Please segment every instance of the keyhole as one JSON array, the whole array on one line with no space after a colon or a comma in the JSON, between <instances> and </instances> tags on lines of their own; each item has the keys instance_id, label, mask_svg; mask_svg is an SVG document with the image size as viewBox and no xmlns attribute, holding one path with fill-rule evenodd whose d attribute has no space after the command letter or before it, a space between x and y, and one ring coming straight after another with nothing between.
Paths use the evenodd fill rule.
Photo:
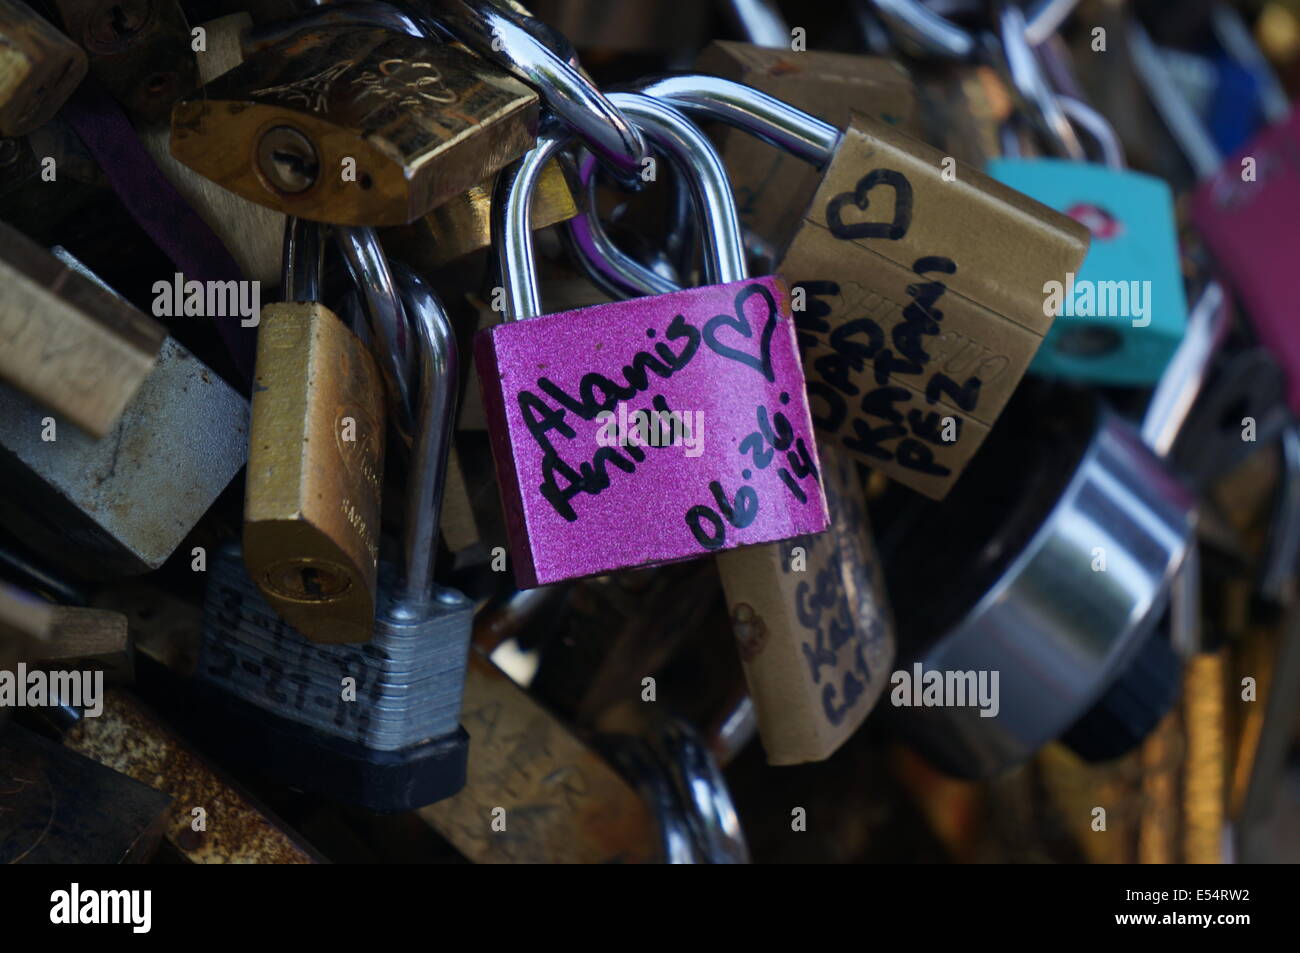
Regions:
<instances>
[{"instance_id":1,"label":"keyhole","mask_svg":"<svg viewBox=\"0 0 1300 953\"><path fill-rule=\"evenodd\" d=\"M303 567L300 571L300 577L302 590L309 597L315 599L323 598L324 592L320 579L320 574L315 568Z\"/></svg>"},{"instance_id":2,"label":"keyhole","mask_svg":"<svg viewBox=\"0 0 1300 953\"><path fill-rule=\"evenodd\" d=\"M277 126L267 130L258 143L258 169L271 187L281 192L290 193L303 192L310 188L318 178L320 166L318 155L310 139L294 128L287 126Z\"/></svg>"},{"instance_id":3,"label":"keyhole","mask_svg":"<svg viewBox=\"0 0 1300 953\"><path fill-rule=\"evenodd\" d=\"M326 603L339 598L352 588L352 578L344 568L324 560L306 559L292 559L272 565L263 575L264 584L272 592L283 598L300 603Z\"/></svg>"},{"instance_id":4,"label":"keyhole","mask_svg":"<svg viewBox=\"0 0 1300 953\"><path fill-rule=\"evenodd\" d=\"M127 15L120 5L114 5L110 11L110 22L114 33L119 40L127 40L138 28L138 24L129 23Z\"/></svg>"},{"instance_id":5,"label":"keyhole","mask_svg":"<svg viewBox=\"0 0 1300 953\"><path fill-rule=\"evenodd\" d=\"M284 167L284 172L289 178L298 177L306 179L313 178L317 171L314 164L310 163L302 156L295 153L276 151L272 153L274 162Z\"/></svg>"}]
</instances>

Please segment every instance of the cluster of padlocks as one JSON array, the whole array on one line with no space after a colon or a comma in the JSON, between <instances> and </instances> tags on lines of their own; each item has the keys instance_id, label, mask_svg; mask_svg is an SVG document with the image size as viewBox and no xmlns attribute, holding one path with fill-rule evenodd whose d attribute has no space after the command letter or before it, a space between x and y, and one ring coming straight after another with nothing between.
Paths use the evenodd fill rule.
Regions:
<instances>
[{"instance_id":1,"label":"cluster of padlocks","mask_svg":"<svg viewBox=\"0 0 1300 953\"><path fill-rule=\"evenodd\" d=\"M928 860L1214 862L1297 858L1278 827L1295 823L1300 542L1300 131L1278 75L1300 59L1300 8L1288 2L862 2L496 0L0 0L0 860L15 861L839 862Z\"/></svg>"}]
</instances>

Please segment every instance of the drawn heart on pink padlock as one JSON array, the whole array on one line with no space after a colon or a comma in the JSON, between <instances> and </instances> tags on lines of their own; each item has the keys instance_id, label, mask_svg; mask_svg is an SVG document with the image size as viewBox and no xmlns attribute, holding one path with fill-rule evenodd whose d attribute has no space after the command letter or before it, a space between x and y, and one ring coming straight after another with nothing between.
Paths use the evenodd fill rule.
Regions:
<instances>
[{"instance_id":1,"label":"drawn heart on pink padlock","mask_svg":"<svg viewBox=\"0 0 1300 953\"><path fill-rule=\"evenodd\" d=\"M735 315L720 314L710 319L703 328L703 337L706 344L712 351L721 357L736 361L759 371L770 383L775 380L770 353L771 341L777 325L778 309L776 301L767 289L761 285L751 284L742 289L734 301ZM756 296L761 297L767 306L767 318L759 339L759 356L753 356L745 351L720 344L716 338L720 329L727 328L734 330L747 339L753 339L753 330L745 311L745 305L749 299Z\"/></svg>"},{"instance_id":2,"label":"drawn heart on pink padlock","mask_svg":"<svg viewBox=\"0 0 1300 953\"><path fill-rule=\"evenodd\" d=\"M837 238L851 240L862 238L885 238L898 241L906 234L911 222L913 197L911 185L902 173L888 169L874 169L858 181L854 191L837 194L828 204L825 211L828 230ZM869 206L868 193L878 185L893 187L895 195L895 206L893 220L889 222L872 222L844 223L841 217L841 209L850 202L864 212Z\"/></svg>"}]
</instances>

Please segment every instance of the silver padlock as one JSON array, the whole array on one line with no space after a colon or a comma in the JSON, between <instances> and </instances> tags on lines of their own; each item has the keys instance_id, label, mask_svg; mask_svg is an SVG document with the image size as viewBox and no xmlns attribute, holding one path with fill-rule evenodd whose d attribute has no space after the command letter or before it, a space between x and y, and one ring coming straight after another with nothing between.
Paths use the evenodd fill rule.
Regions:
<instances>
[{"instance_id":1,"label":"silver padlock","mask_svg":"<svg viewBox=\"0 0 1300 953\"><path fill-rule=\"evenodd\" d=\"M18 391L0 385L0 523L50 562L88 579L105 579L148 572L158 568L169 557L246 462L249 402L170 335L163 342L155 363L111 429L98 440Z\"/></svg>"},{"instance_id":2,"label":"silver padlock","mask_svg":"<svg viewBox=\"0 0 1300 953\"><path fill-rule=\"evenodd\" d=\"M468 737L459 724L474 606L462 593L435 585L433 574L444 475L455 410L457 351L450 324L438 299L415 273L396 265L407 339L414 356L408 388L416 403L409 409L415 423L409 461L399 565L381 560L374 635L369 642L347 645L314 644L285 624L265 602L245 571L237 546L226 547L212 568L205 609L204 636L196 676L208 699L238 723L232 731L228 721L221 734L242 754L258 756L267 770L298 786L380 812L408 810L454 794L464 785ZM382 281L389 270L369 229L339 230L346 255ZM398 293L390 286L385 293L396 303Z\"/></svg>"}]
</instances>

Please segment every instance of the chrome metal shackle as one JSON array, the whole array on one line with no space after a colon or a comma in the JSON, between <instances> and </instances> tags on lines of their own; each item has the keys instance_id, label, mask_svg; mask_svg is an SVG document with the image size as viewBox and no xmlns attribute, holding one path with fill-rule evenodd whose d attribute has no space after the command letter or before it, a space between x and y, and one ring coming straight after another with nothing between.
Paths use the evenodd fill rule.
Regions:
<instances>
[{"instance_id":1,"label":"chrome metal shackle","mask_svg":"<svg viewBox=\"0 0 1300 953\"><path fill-rule=\"evenodd\" d=\"M373 343L373 349L385 386L390 414L404 442L409 446L413 438L414 417L410 383L414 355L389 265L374 229L365 227L335 226L333 234L354 283L361 293Z\"/></svg>"},{"instance_id":2,"label":"chrome metal shackle","mask_svg":"<svg viewBox=\"0 0 1300 953\"><path fill-rule=\"evenodd\" d=\"M396 261L391 265L414 352L410 390L413 395L414 438L410 448L404 499L401 575L398 582L395 616L406 612L416 619L434 596L434 569L449 452L451 448L459 382L459 356L454 332L445 308L428 283L413 270Z\"/></svg>"},{"instance_id":3,"label":"chrome metal shackle","mask_svg":"<svg viewBox=\"0 0 1300 953\"><path fill-rule=\"evenodd\" d=\"M582 139L584 143L622 183L637 189L647 149L643 136L624 114L577 67L571 46L554 31L516 9L492 0L449 0L438 9L437 18L441 24L478 53L538 91L546 108Z\"/></svg>"},{"instance_id":4,"label":"chrome metal shackle","mask_svg":"<svg viewBox=\"0 0 1300 953\"><path fill-rule=\"evenodd\" d=\"M705 278L710 285L746 279L747 273L739 221L725 168L706 136L688 119L670 106L638 93L615 93L610 96L684 172L703 223ZM503 172L498 181L493 207L493 235L498 251L502 285L505 292L506 320L519 320L537 316L541 309L533 260L530 197L545 162L567 145L567 138L542 137L533 151ZM644 267L634 263L636 269L650 273Z\"/></svg>"}]
</instances>

